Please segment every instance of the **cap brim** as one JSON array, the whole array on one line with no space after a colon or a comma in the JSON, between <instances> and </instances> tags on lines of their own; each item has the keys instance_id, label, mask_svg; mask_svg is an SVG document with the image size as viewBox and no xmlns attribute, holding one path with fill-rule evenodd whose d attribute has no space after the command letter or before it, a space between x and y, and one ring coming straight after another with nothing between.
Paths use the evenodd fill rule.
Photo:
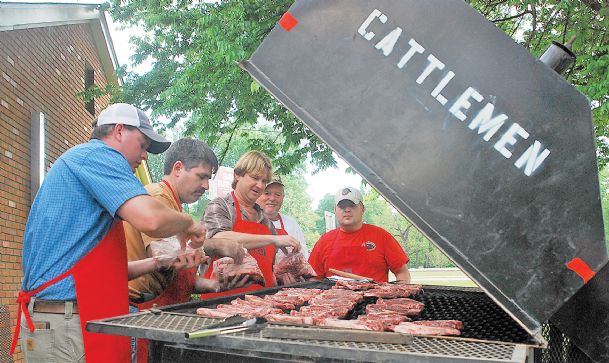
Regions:
<instances>
[{"instance_id":1,"label":"cap brim","mask_svg":"<svg viewBox=\"0 0 609 363\"><path fill-rule=\"evenodd\" d=\"M158 154L162 153L168 149L171 144L171 142L164 137L151 130L144 128L140 128L140 131L145 135L151 140L150 146L148 147L147 151L153 154Z\"/></svg>"}]
</instances>

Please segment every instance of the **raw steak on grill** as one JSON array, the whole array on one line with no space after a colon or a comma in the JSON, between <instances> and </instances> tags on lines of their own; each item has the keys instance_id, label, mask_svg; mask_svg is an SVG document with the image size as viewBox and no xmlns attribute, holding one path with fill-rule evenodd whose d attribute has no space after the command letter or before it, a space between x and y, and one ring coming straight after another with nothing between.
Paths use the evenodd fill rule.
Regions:
<instances>
[{"instance_id":1,"label":"raw steak on grill","mask_svg":"<svg viewBox=\"0 0 609 363\"><path fill-rule=\"evenodd\" d=\"M383 306L398 306L407 307L413 309L421 309L425 306L423 303L413 299L405 298L385 299L379 298L376 303L376 305Z\"/></svg>"},{"instance_id":2,"label":"raw steak on grill","mask_svg":"<svg viewBox=\"0 0 609 363\"><path fill-rule=\"evenodd\" d=\"M391 312L393 313L378 314L374 314L360 315L356 320L361 321L370 326L373 324L377 325L380 324L383 328L383 330L389 330L390 327L397 325L402 322L409 320L410 319L406 317L397 313Z\"/></svg>"},{"instance_id":3,"label":"raw steak on grill","mask_svg":"<svg viewBox=\"0 0 609 363\"><path fill-rule=\"evenodd\" d=\"M313 325L313 318L305 316L296 316L284 314L269 314L264 317L270 322L288 323L292 324Z\"/></svg>"},{"instance_id":4,"label":"raw steak on grill","mask_svg":"<svg viewBox=\"0 0 609 363\"><path fill-rule=\"evenodd\" d=\"M406 297L414 295L422 291L422 286L402 283L381 283L376 287L370 290L366 291L364 296L369 297L392 298Z\"/></svg>"},{"instance_id":5,"label":"raw steak on grill","mask_svg":"<svg viewBox=\"0 0 609 363\"><path fill-rule=\"evenodd\" d=\"M216 309L208 308L198 308L196 311L197 314L202 316L216 318L226 318L232 316L237 314L232 314L226 311L221 311Z\"/></svg>"},{"instance_id":6,"label":"raw steak on grill","mask_svg":"<svg viewBox=\"0 0 609 363\"><path fill-rule=\"evenodd\" d=\"M304 305L305 304L307 300L305 297L296 295L284 295L274 294L272 295L268 295L264 296L264 299L267 300L282 303L287 303L292 304L296 306Z\"/></svg>"},{"instance_id":7,"label":"raw steak on grill","mask_svg":"<svg viewBox=\"0 0 609 363\"><path fill-rule=\"evenodd\" d=\"M371 304L366 306L366 315L391 312L395 312L405 316L411 317L418 316L421 312L423 308L411 308L398 305L383 305Z\"/></svg>"},{"instance_id":8,"label":"raw steak on grill","mask_svg":"<svg viewBox=\"0 0 609 363\"><path fill-rule=\"evenodd\" d=\"M318 289L295 288L283 288L273 296L280 296L301 297L305 299L305 301L309 301L314 297L320 294L324 290Z\"/></svg>"},{"instance_id":9,"label":"raw steak on grill","mask_svg":"<svg viewBox=\"0 0 609 363\"><path fill-rule=\"evenodd\" d=\"M419 325L438 327L444 327L462 330L464 326L462 321L457 320L422 320L418 321L414 321L413 323Z\"/></svg>"},{"instance_id":10,"label":"raw steak on grill","mask_svg":"<svg viewBox=\"0 0 609 363\"><path fill-rule=\"evenodd\" d=\"M350 310L348 307L340 306L331 307L329 306L303 306L297 311L293 310L289 313L294 316L314 316L333 317L340 318L344 317L348 314Z\"/></svg>"},{"instance_id":11,"label":"raw steak on grill","mask_svg":"<svg viewBox=\"0 0 609 363\"><path fill-rule=\"evenodd\" d=\"M403 322L391 328L395 332L407 334L425 335L440 336L456 336L460 335L460 331L456 329L444 327L437 327L421 325L415 324L411 322Z\"/></svg>"},{"instance_id":12,"label":"raw steak on grill","mask_svg":"<svg viewBox=\"0 0 609 363\"><path fill-rule=\"evenodd\" d=\"M333 289L341 289L357 291L366 290L372 289L377 287L378 285L376 283L364 282L350 281L338 280L332 288Z\"/></svg>"},{"instance_id":13,"label":"raw steak on grill","mask_svg":"<svg viewBox=\"0 0 609 363\"><path fill-rule=\"evenodd\" d=\"M256 304L259 304L265 306L269 306L277 308L284 310L290 310L295 309L295 305L290 303L274 300L263 298L253 295L245 295L244 297L245 301Z\"/></svg>"},{"instance_id":14,"label":"raw steak on grill","mask_svg":"<svg viewBox=\"0 0 609 363\"><path fill-rule=\"evenodd\" d=\"M280 309L274 308L268 305L262 305L249 302L239 298L237 298L230 303L232 304L219 304L215 309L205 308L201 308L197 309L197 314L199 315L211 317L226 317L235 315L239 315L247 318L258 317L263 317L269 314L280 314L284 312Z\"/></svg>"},{"instance_id":15,"label":"raw steak on grill","mask_svg":"<svg viewBox=\"0 0 609 363\"><path fill-rule=\"evenodd\" d=\"M366 330L370 330L383 331L384 327L382 323L372 321L368 322L357 320L343 320L332 318L326 318L318 320L316 325L330 327L348 329Z\"/></svg>"}]
</instances>

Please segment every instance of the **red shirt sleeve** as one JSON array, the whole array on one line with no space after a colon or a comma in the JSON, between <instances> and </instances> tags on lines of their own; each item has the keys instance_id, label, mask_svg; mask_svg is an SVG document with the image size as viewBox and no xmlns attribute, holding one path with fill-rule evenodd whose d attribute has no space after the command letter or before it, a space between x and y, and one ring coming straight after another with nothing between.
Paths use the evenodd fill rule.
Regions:
<instances>
[{"instance_id":1,"label":"red shirt sleeve","mask_svg":"<svg viewBox=\"0 0 609 363\"><path fill-rule=\"evenodd\" d=\"M385 258L390 269L394 274L398 270L405 264L409 262L409 258L397 240L388 232L383 230L385 233Z\"/></svg>"},{"instance_id":2,"label":"red shirt sleeve","mask_svg":"<svg viewBox=\"0 0 609 363\"><path fill-rule=\"evenodd\" d=\"M326 243L324 237L327 235L325 234L320 237L320 238L316 243L313 248L310 254L308 261L313 268L320 279L325 278L325 270L324 266L325 256L325 252L326 248L325 247Z\"/></svg>"}]
</instances>

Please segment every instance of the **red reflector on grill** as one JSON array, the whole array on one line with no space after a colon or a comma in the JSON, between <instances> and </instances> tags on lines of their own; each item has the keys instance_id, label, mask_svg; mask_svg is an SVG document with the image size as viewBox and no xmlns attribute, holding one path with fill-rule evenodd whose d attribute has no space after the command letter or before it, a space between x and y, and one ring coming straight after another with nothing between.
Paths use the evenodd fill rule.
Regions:
<instances>
[{"instance_id":1,"label":"red reflector on grill","mask_svg":"<svg viewBox=\"0 0 609 363\"><path fill-rule=\"evenodd\" d=\"M591 269L581 258L575 258L566 264L566 266L580 276L584 281L586 283L594 276L596 272Z\"/></svg>"},{"instance_id":2,"label":"red reflector on grill","mask_svg":"<svg viewBox=\"0 0 609 363\"><path fill-rule=\"evenodd\" d=\"M284 30L288 32L292 30L298 23L297 19L292 16L289 12L286 12L281 18L279 21L279 25L281 25L284 29Z\"/></svg>"}]
</instances>

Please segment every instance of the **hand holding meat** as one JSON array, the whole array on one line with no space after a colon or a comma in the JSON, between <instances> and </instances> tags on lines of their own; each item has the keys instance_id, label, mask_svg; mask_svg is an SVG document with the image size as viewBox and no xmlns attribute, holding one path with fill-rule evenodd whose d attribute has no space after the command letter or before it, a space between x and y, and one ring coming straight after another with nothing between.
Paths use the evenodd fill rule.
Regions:
<instances>
[{"instance_id":1,"label":"hand holding meat","mask_svg":"<svg viewBox=\"0 0 609 363\"><path fill-rule=\"evenodd\" d=\"M193 222L191 226L177 236L180 241L181 246L184 248L188 244L191 248L195 249L199 248L203 246L205 241L206 231L205 227L201 223Z\"/></svg>"},{"instance_id":2,"label":"hand holding meat","mask_svg":"<svg viewBox=\"0 0 609 363\"><path fill-rule=\"evenodd\" d=\"M274 235L274 242L275 246L279 248L287 255L289 254L288 247L291 247L292 252L299 252L301 248L298 240L291 236L287 235Z\"/></svg>"},{"instance_id":3,"label":"hand holding meat","mask_svg":"<svg viewBox=\"0 0 609 363\"><path fill-rule=\"evenodd\" d=\"M187 246L183 248L177 237L171 237L163 239L157 240L150 242L150 250L153 258L158 269L165 268L175 268L177 271L185 268L191 268L207 261L209 259L205 255L202 249L193 249Z\"/></svg>"},{"instance_id":4,"label":"hand holding meat","mask_svg":"<svg viewBox=\"0 0 609 363\"><path fill-rule=\"evenodd\" d=\"M244 257L247 252L247 250L242 247L240 243L229 239L219 238L210 238L205 241L204 248L206 254L212 256L230 257L238 264L242 263Z\"/></svg>"},{"instance_id":5,"label":"hand holding meat","mask_svg":"<svg viewBox=\"0 0 609 363\"><path fill-rule=\"evenodd\" d=\"M231 257L226 257L216 260L213 265L213 273L211 278L217 280L225 286L235 286L244 284L243 279L250 282L264 283L264 278L256 260L249 254L244 257L242 264L237 264Z\"/></svg>"},{"instance_id":6,"label":"hand holding meat","mask_svg":"<svg viewBox=\"0 0 609 363\"><path fill-rule=\"evenodd\" d=\"M281 285L285 285L305 281L316 276L316 273L300 252L293 252L286 255L281 255L281 258L278 257L273 269L274 271L277 282Z\"/></svg>"},{"instance_id":7,"label":"hand holding meat","mask_svg":"<svg viewBox=\"0 0 609 363\"><path fill-rule=\"evenodd\" d=\"M203 254L200 249L191 250L183 254L176 257L171 266L173 268L177 271L194 267L198 266L203 263L206 263L209 259L209 257Z\"/></svg>"},{"instance_id":8,"label":"hand holding meat","mask_svg":"<svg viewBox=\"0 0 609 363\"><path fill-rule=\"evenodd\" d=\"M219 277L218 284L218 291L226 291L251 285L254 282L250 280L250 275L244 275L240 276L232 276L234 277L225 276Z\"/></svg>"}]
</instances>

